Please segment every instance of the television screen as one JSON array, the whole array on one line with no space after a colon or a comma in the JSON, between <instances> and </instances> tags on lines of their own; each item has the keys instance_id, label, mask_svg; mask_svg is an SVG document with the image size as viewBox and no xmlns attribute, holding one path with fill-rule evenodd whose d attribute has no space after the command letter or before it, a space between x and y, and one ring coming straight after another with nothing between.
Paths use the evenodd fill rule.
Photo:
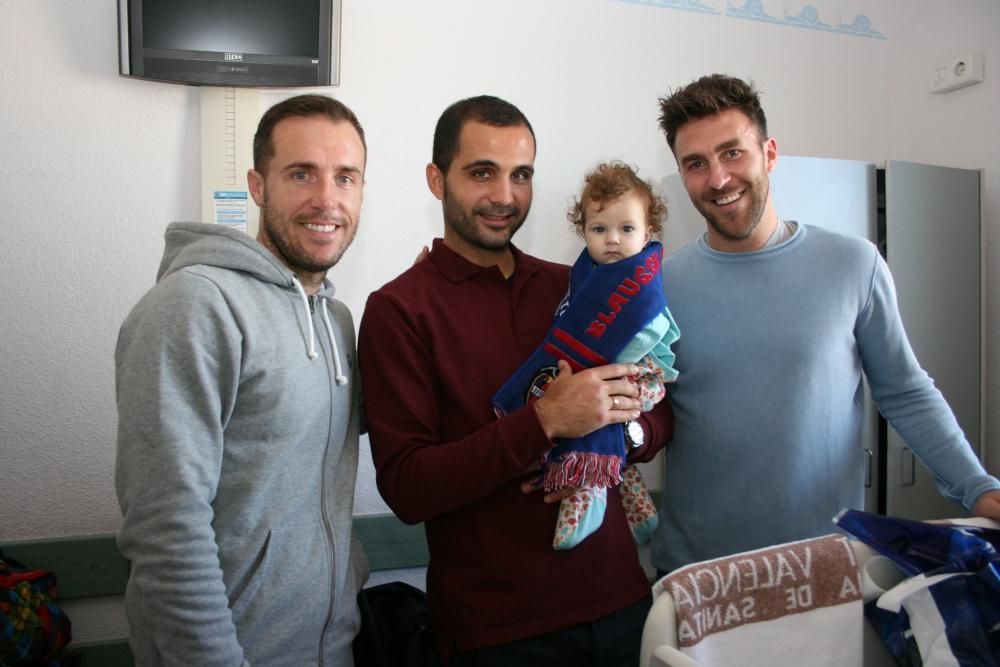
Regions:
<instances>
[{"instance_id":1,"label":"television screen","mask_svg":"<svg viewBox=\"0 0 1000 667\"><path fill-rule=\"evenodd\" d=\"M127 76L198 85L282 87L337 85L339 38L340 0L119 0L120 72Z\"/></svg>"}]
</instances>

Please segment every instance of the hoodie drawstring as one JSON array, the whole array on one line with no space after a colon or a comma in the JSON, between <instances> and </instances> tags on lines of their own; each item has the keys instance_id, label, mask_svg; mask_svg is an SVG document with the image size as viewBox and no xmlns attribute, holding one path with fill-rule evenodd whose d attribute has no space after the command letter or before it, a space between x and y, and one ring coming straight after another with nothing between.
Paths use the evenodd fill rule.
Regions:
<instances>
[{"instance_id":1,"label":"hoodie drawstring","mask_svg":"<svg viewBox=\"0 0 1000 667\"><path fill-rule=\"evenodd\" d=\"M310 360L316 359L317 355L315 351L315 342L314 344L315 333L312 321L312 315L307 295L299 280L294 276L291 277L292 281L302 300L305 312L305 317L308 329L307 348L307 355Z\"/></svg>"},{"instance_id":2,"label":"hoodie drawstring","mask_svg":"<svg viewBox=\"0 0 1000 667\"><path fill-rule=\"evenodd\" d=\"M321 314L324 325L329 337L331 344L335 369L335 380L337 385L342 386L348 384L348 378L343 374L338 345L329 319L325 298L320 298ZM315 349L315 331L312 319L312 314L309 304L308 297L298 278L292 275L292 281L303 303L308 330L306 342L307 346L307 355L310 360L316 359L318 355Z\"/></svg>"},{"instance_id":3,"label":"hoodie drawstring","mask_svg":"<svg viewBox=\"0 0 1000 667\"><path fill-rule=\"evenodd\" d=\"M327 299L321 297L321 312L323 321L331 343L335 368L335 377L336 383L340 386L348 384L348 378L343 375L342 366L339 353L339 350L329 318L326 305Z\"/></svg>"}]
</instances>

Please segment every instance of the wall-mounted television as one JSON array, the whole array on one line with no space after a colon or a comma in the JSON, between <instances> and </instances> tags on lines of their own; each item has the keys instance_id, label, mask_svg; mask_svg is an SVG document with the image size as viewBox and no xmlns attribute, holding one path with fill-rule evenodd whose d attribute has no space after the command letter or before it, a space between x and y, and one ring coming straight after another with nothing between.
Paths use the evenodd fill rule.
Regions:
<instances>
[{"instance_id":1,"label":"wall-mounted television","mask_svg":"<svg viewBox=\"0 0 1000 667\"><path fill-rule=\"evenodd\" d=\"M271 87L302 87L335 85L339 83L340 0L119 0L119 61L121 75L162 81L198 85Z\"/></svg>"}]
</instances>

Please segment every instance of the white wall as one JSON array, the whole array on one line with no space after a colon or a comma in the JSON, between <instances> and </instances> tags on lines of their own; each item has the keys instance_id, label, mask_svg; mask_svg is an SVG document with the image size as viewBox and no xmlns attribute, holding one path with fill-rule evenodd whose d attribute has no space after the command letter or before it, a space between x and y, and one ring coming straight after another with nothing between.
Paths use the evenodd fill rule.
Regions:
<instances>
[{"instance_id":1,"label":"white wall","mask_svg":"<svg viewBox=\"0 0 1000 667\"><path fill-rule=\"evenodd\" d=\"M726 17L727 0L649 0L645 5L617 0L453 0L344 0L341 87L330 91L356 110L369 135L369 162L362 230L345 259L331 273L340 294L359 319L367 294L408 266L422 245L441 232L440 209L423 182L435 120L445 106L461 97L488 92L516 102L532 121L539 139L534 212L516 240L523 249L548 258L570 262L580 248L563 214L585 171L602 158L626 158L654 181L675 168L655 123L657 97L705 72L722 71L756 80L781 153L872 160L899 159L985 169L987 285L997 284L1000 271L1000 148L994 124L1000 110L1000 42L1000 4L994 0L812 0L823 22L834 25L866 14L883 39ZM199 94L196 88L118 78L114 0L0 0L0 222L4 231L0 254L0 540L110 532L120 523L113 488L115 413L112 360L117 328L132 305L153 282L167 221L199 217ZM1000 356L994 344L1000 322L1000 299L988 297L987 449L993 473L1000 471ZM986 82L939 97L926 92L929 68L971 49L985 52ZM358 512L384 511L367 460L359 474ZM765 12L778 20L805 7L802 1L764 0ZM679 10L665 5L715 7L715 14Z\"/></svg>"}]
</instances>

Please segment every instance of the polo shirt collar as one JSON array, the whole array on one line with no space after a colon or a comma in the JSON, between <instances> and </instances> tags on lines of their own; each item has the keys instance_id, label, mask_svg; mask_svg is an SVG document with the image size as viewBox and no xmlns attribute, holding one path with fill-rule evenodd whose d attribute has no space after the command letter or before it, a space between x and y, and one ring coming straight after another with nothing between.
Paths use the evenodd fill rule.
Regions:
<instances>
[{"instance_id":1,"label":"polo shirt collar","mask_svg":"<svg viewBox=\"0 0 1000 667\"><path fill-rule=\"evenodd\" d=\"M502 276L497 266L482 267L471 262L445 245L442 238L434 238L429 258L447 279L453 282L462 282L482 273L493 272ZM515 275L522 277L527 277L538 270L538 261L533 257L522 252L511 243L510 247L515 261Z\"/></svg>"}]
</instances>

